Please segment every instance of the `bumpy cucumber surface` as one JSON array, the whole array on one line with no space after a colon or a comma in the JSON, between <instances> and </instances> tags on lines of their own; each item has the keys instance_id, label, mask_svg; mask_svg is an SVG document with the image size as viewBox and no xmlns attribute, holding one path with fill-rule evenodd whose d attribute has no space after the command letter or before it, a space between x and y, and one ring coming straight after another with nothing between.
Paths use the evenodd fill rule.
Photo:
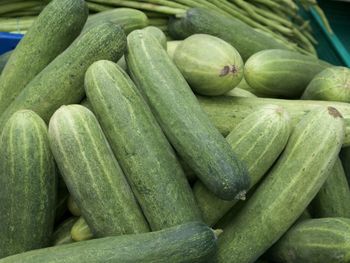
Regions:
<instances>
[{"instance_id":1,"label":"bumpy cucumber surface","mask_svg":"<svg viewBox=\"0 0 350 263\"><path fill-rule=\"evenodd\" d=\"M97 239L33 251L17 255L0 260L0 263L36 263L40 262L51 263L84 263L88 262L101 263L124 263L129 262L156 263L183 263L187 262L200 263L211 262L216 252L216 238L214 232L204 224L193 222L154 232L135 235L130 235L116 236Z\"/></svg>"},{"instance_id":2,"label":"bumpy cucumber surface","mask_svg":"<svg viewBox=\"0 0 350 263\"><path fill-rule=\"evenodd\" d=\"M51 235L53 230L54 220L57 181L54 160L50 150L46 125L38 115L31 111L26 110L16 112L9 120L3 129L0 141L0 145L2 152L0 156L0 183L4 186L0 193L0 201L1 205L0 212L0 258L30 250L41 248L49 245Z\"/></svg>"},{"instance_id":3,"label":"bumpy cucumber surface","mask_svg":"<svg viewBox=\"0 0 350 263\"><path fill-rule=\"evenodd\" d=\"M146 222L124 175L94 115L89 110L82 106L78 105L71 105L69 106L63 106L58 110L54 114L50 121L49 128L49 135L50 143L55 159L70 192L95 236L100 237L133 233L148 232L148 226Z\"/></svg>"},{"instance_id":4,"label":"bumpy cucumber surface","mask_svg":"<svg viewBox=\"0 0 350 263\"><path fill-rule=\"evenodd\" d=\"M73 241L81 241L88 240L92 238L93 238L93 233L92 233L90 228L83 217L80 217L74 224L71 229L70 231L70 235Z\"/></svg>"},{"instance_id":5,"label":"bumpy cucumber surface","mask_svg":"<svg viewBox=\"0 0 350 263\"><path fill-rule=\"evenodd\" d=\"M80 33L86 21L88 14L88 9L84 0L54 0L43 10L20 42L14 50L1 75L0 80L0 114L2 114L11 103L20 93L30 81L46 67L57 56L67 48Z\"/></svg>"},{"instance_id":6,"label":"bumpy cucumber surface","mask_svg":"<svg viewBox=\"0 0 350 263\"><path fill-rule=\"evenodd\" d=\"M344 126L343 119L338 111L331 107L321 107L308 113L294 129L283 153L265 179L233 220L227 226L219 238L219 250L218 257L220 263L238 262L243 263L253 262L260 256L275 242L281 237L301 214L317 193L327 178L334 165L342 144L344 135Z\"/></svg>"},{"instance_id":7,"label":"bumpy cucumber surface","mask_svg":"<svg viewBox=\"0 0 350 263\"><path fill-rule=\"evenodd\" d=\"M196 173L202 182L221 199L231 200L246 191L249 185L249 179L245 167L238 159L230 146L215 128L199 106L193 93L185 80L175 65L168 56L166 52L156 40L145 32L137 29L128 35L128 46L127 57L128 68L135 83L147 99L155 116L170 142L179 154Z\"/></svg>"},{"instance_id":8,"label":"bumpy cucumber surface","mask_svg":"<svg viewBox=\"0 0 350 263\"><path fill-rule=\"evenodd\" d=\"M172 148L141 94L126 73L114 63L109 61L98 61L91 66L86 73L85 84L86 92L90 102L116 157L122 168L143 211L152 229L157 230L192 221L201 221L200 213L191 190L181 166Z\"/></svg>"},{"instance_id":9,"label":"bumpy cucumber surface","mask_svg":"<svg viewBox=\"0 0 350 263\"><path fill-rule=\"evenodd\" d=\"M63 222L63 223L59 225L55 231L52 236L52 245L54 246L58 246L66 244L69 244L73 242L73 240L71 236L71 229L77 220L77 218L75 217L71 217L67 219Z\"/></svg>"}]
</instances>

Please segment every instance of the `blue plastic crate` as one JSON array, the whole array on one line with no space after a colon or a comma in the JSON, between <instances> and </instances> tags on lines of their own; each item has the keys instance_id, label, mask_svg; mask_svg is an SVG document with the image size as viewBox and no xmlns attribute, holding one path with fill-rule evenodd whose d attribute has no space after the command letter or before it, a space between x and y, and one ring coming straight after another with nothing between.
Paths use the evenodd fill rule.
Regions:
<instances>
[{"instance_id":1,"label":"blue plastic crate","mask_svg":"<svg viewBox=\"0 0 350 263\"><path fill-rule=\"evenodd\" d=\"M23 36L22 34L14 34L10 33L0 32L0 55L15 48L16 46Z\"/></svg>"}]
</instances>

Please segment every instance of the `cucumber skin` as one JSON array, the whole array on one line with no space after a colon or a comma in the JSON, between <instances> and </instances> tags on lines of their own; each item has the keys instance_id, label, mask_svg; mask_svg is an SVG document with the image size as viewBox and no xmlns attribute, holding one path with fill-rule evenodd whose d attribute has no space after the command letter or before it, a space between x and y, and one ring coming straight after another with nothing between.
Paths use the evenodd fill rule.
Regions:
<instances>
[{"instance_id":1,"label":"cucumber skin","mask_svg":"<svg viewBox=\"0 0 350 263\"><path fill-rule=\"evenodd\" d=\"M300 98L307 86L315 76L323 70L331 66L330 64L311 56L303 55L295 51L272 49L258 52L249 58L246 62L244 68L244 77L250 87L258 93L263 95L263 97L293 98L295 99Z\"/></svg>"},{"instance_id":2,"label":"cucumber skin","mask_svg":"<svg viewBox=\"0 0 350 263\"><path fill-rule=\"evenodd\" d=\"M61 224L60 224L54 232L52 236L52 246L59 246L61 245L73 243L74 241L72 240L70 232L71 232L71 229L78 218L76 217L71 217L67 219Z\"/></svg>"},{"instance_id":3,"label":"cucumber skin","mask_svg":"<svg viewBox=\"0 0 350 263\"><path fill-rule=\"evenodd\" d=\"M31 109L44 119L47 123L51 116L60 106L74 103L78 103L84 98L84 76L87 69L93 62L101 59L105 59L117 61L123 54L126 44L126 38L124 33L120 27L105 23L97 26L87 31L73 42L70 46L33 79L11 104L4 113L0 116L0 129L9 117L16 111L22 109Z\"/></svg>"},{"instance_id":4,"label":"cucumber skin","mask_svg":"<svg viewBox=\"0 0 350 263\"><path fill-rule=\"evenodd\" d=\"M180 164L172 148L154 117L149 107L131 80L123 70L113 62L107 61L98 61L90 66L85 76L85 87L88 98L116 157L122 168L150 226L153 231L193 221L200 221L201 217L191 189Z\"/></svg>"},{"instance_id":5,"label":"cucumber skin","mask_svg":"<svg viewBox=\"0 0 350 263\"><path fill-rule=\"evenodd\" d=\"M251 97L256 98L257 96L250 92L250 91L237 87L225 94L225 96L242 97Z\"/></svg>"},{"instance_id":6,"label":"cucumber skin","mask_svg":"<svg viewBox=\"0 0 350 263\"><path fill-rule=\"evenodd\" d=\"M266 105L249 115L240 123L236 127L226 138L231 147L236 150L239 158L246 164L251 181L250 189L255 185L274 163L284 148L288 140L291 131L290 118L287 112L282 107L271 105ZM193 191L202 214L205 223L209 225L214 225L223 216L236 204L237 200L231 201L225 201L218 198L205 188L201 182L197 182L194 186Z\"/></svg>"},{"instance_id":7,"label":"cucumber skin","mask_svg":"<svg viewBox=\"0 0 350 263\"><path fill-rule=\"evenodd\" d=\"M0 216L1 223L0 228L0 258L30 250L41 248L49 245L54 223L55 214L56 192L57 180L54 160L50 150L46 126L42 119L32 111L25 110L17 112L9 119L4 128L1 137L0 146L2 150L0 157L0 181L1 185L6 186L0 192L1 211Z\"/></svg>"},{"instance_id":8,"label":"cucumber skin","mask_svg":"<svg viewBox=\"0 0 350 263\"><path fill-rule=\"evenodd\" d=\"M93 234L90 229L85 220L83 217L80 217L74 224L71 229L70 234L72 240L77 241L81 241L88 240L93 238Z\"/></svg>"},{"instance_id":9,"label":"cucumber skin","mask_svg":"<svg viewBox=\"0 0 350 263\"><path fill-rule=\"evenodd\" d=\"M1 55L0 56L0 76L2 72L13 51L9 51L5 53Z\"/></svg>"},{"instance_id":10,"label":"cucumber skin","mask_svg":"<svg viewBox=\"0 0 350 263\"><path fill-rule=\"evenodd\" d=\"M208 98L203 96L197 96L197 98L201 107L207 114L216 128L220 131L223 136L227 136L237 125L240 122L249 114L254 111L259 107L263 105L270 104L277 105L285 108L292 118L292 126L294 127L301 119L307 113L320 106L330 106L336 108L344 118L346 129L345 137L343 147L350 146L350 107L348 103L324 101L302 100L290 100L261 98L248 98L224 96L212 97Z\"/></svg>"},{"instance_id":11,"label":"cucumber skin","mask_svg":"<svg viewBox=\"0 0 350 263\"><path fill-rule=\"evenodd\" d=\"M170 35L176 39L183 39L193 34L209 34L218 37L227 42L237 49L245 62L251 55L252 55L262 50L269 49L287 49L289 48L273 39L272 38L258 32L251 27L240 21L232 17L229 18L215 12L200 8L192 8L187 11L185 16L180 20L170 21L169 30Z\"/></svg>"},{"instance_id":12,"label":"cucumber skin","mask_svg":"<svg viewBox=\"0 0 350 263\"><path fill-rule=\"evenodd\" d=\"M68 106L63 106L55 112L50 121L49 128L49 137L51 148L58 166L71 194L81 210L82 214L96 237L134 233L148 232L149 229L147 224L119 165L94 115L89 110L82 106L78 105L70 105Z\"/></svg>"},{"instance_id":13,"label":"cucumber skin","mask_svg":"<svg viewBox=\"0 0 350 263\"><path fill-rule=\"evenodd\" d=\"M169 57L167 53L153 37L140 30L136 30L128 35L128 49L126 57L130 74L136 85L147 99L152 111L168 139L178 153L190 166L205 185L220 198L227 200L232 200L238 195L243 193L249 187L249 180L246 169L243 164L239 161L230 146L214 127L207 116L199 106L193 93L184 78Z\"/></svg>"},{"instance_id":14,"label":"cucumber skin","mask_svg":"<svg viewBox=\"0 0 350 263\"><path fill-rule=\"evenodd\" d=\"M340 159L338 159L335 164L328 178L322 187L319 192L310 205L309 209L311 213L314 218L337 217L343 217L350 218L350 190L343 167L342 166Z\"/></svg>"},{"instance_id":15,"label":"cucumber skin","mask_svg":"<svg viewBox=\"0 0 350 263\"><path fill-rule=\"evenodd\" d=\"M143 29L147 34L148 34L152 35L161 45L166 51L167 49L167 38L163 31L158 28L154 26L149 26Z\"/></svg>"},{"instance_id":16,"label":"cucumber skin","mask_svg":"<svg viewBox=\"0 0 350 263\"><path fill-rule=\"evenodd\" d=\"M88 9L84 0L54 0L44 9L38 17L14 50L1 75L0 80L0 116L31 80L45 68L52 60L66 49L80 33L86 21L88 14Z\"/></svg>"},{"instance_id":17,"label":"cucumber skin","mask_svg":"<svg viewBox=\"0 0 350 263\"><path fill-rule=\"evenodd\" d=\"M136 262L149 263L169 263L202 263L210 261L213 258L217 248L216 243L216 238L212 230L202 223L193 222L159 231L135 235L126 235L103 238L79 242L72 244L38 250L10 257L0 260L0 263L36 263L40 262L51 263L84 263L88 262L101 263L132 263Z\"/></svg>"},{"instance_id":18,"label":"cucumber skin","mask_svg":"<svg viewBox=\"0 0 350 263\"><path fill-rule=\"evenodd\" d=\"M81 212L80 209L75 201L71 195L68 197L67 206L69 211L72 215L77 216L81 216Z\"/></svg>"},{"instance_id":19,"label":"cucumber skin","mask_svg":"<svg viewBox=\"0 0 350 263\"><path fill-rule=\"evenodd\" d=\"M302 213L317 193L325 181L335 162L341 147L344 134L344 124L341 115L332 107L320 107L307 114L295 128L282 155L262 183L247 202L238 215L228 224L219 240L218 262L222 263L237 262L244 263L253 262L260 256L275 242L281 237ZM321 142L319 138L323 138Z\"/></svg>"},{"instance_id":20,"label":"cucumber skin","mask_svg":"<svg viewBox=\"0 0 350 263\"><path fill-rule=\"evenodd\" d=\"M350 262L350 218L334 218L310 219L297 224L292 228L273 246L269 252L270 259L276 260L272 262L291 263L298 263L302 262L315 263L323 262L342 263Z\"/></svg>"}]
</instances>

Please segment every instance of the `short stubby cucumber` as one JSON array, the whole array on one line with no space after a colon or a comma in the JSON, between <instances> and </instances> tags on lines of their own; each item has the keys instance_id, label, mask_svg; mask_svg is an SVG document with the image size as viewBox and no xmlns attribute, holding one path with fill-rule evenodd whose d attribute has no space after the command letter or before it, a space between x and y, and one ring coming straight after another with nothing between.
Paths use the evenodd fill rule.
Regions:
<instances>
[{"instance_id":1,"label":"short stubby cucumber","mask_svg":"<svg viewBox=\"0 0 350 263\"><path fill-rule=\"evenodd\" d=\"M219 238L219 244L218 261L224 263L237 262L244 263L253 262L281 237L303 212L325 182L338 156L344 137L344 124L342 116L334 107L319 107L306 115L294 129L288 141L286 148L276 163L263 181L235 218L225 227Z\"/></svg>"},{"instance_id":2,"label":"short stubby cucumber","mask_svg":"<svg viewBox=\"0 0 350 263\"><path fill-rule=\"evenodd\" d=\"M1 75L0 80L0 116L12 102L21 92L29 82L47 66L56 57L67 48L80 33L86 21L88 14L88 9L84 0L54 0L43 10L14 50Z\"/></svg>"},{"instance_id":3,"label":"short stubby cucumber","mask_svg":"<svg viewBox=\"0 0 350 263\"><path fill-rule=\"evenodd\" d=\"M302 99L322 100L331 101L350 102L350 69L345 67L331 67L322 71L314 77L307 87L303 94Z\"/></svg>"},{"instance_id":4,"label":"short stubby cucumber","mask_svg":"<svg viewBox=\"0 0 350 263\"><path fill-rule=\"evenodd\" d=\"M243 195L249 186L249 180L246 169L243 164L236 156L230 146L212 124L207 116L200 107L195 97L183 76L169 57L166 52L156 40L145 32L140 30L136 30L128 35L128 48L126 58L130 75L141 92L147 99L152 111L168 139L182 159L186 161L209 190L222 199L231 200Z\"/></svg>"},{"instance_id":5,"label":"short stubby cucumber","mask_svg":"<svg viewBox=\"0 0 350 263\"><path fill-rule=\"evenodd\" d=\"M1 205L0 214L0 258L19 253L48 246L50 243L50 237L53 231L57 185L57 180L53 156L50 149L46 125L38 115L31 111L23 110L15 113L8 121L3 129L0 141L0 145L2 153L0 156L0 184L4 186L0 193L0 201Z\"/></svg>"},{"instance_id":6,"label":"short stubby cucumber","mask_svg":"<svg viewBox=\"0 0 350 263\"><path fill-rule=\"evenodd\" d=\"M8 118L16 111L20 109L31 109L48 122L51 116L60 106L74 103L78 103L84 98L84 76L87 69L93 62L102 59L106 59L116 61L121 57L125 49L126 43L126 38L122 29L118 26L108 23L102 23L88 30L78 38L61 54L57 57L42 71L33 79L10 105L0 118L0 130Z\"/></svg>"},{"instance_id":7,"label":"short stubby cucumber","mask_svg":"<svg viewBox=\"0 0 350 263\"><path fill-rule=\"evenodd\" d=\"M153 36L161 45L166 51L167 47L167 38L163 31L158 28L154 26L149 26L143 29L146 33L147 33Z\"/></svg>"},{"instance_id":8,"label":"short stubby cucumber","mask_svg":"<svg viewBox=\"0 0 350 263\"><path fill-rule=\"evenodd\" d=\"M232 132L228 135L226 139L232 147L237 152L239 159L246 164L251 181L251 187L255 185L274 163L286 145L291 129L290 118L287 112L281 106L266 105L246 117L243 121L238 124ZM202 213L203 219L208 225L213 225L233 207L237 201L225 201L218 198L205 188L201 182L197 182L194 187L194 193L199 207Z\"/></svg>"},{"instance_id":9,"label":"short stubby cucumber","mask_svg":"<svg viewBox=\"0 0 350 263\"><path fill-rule=\"evenodd\" d=\"M66 244L69 244L74 242L71 236L71 229L77 220L79 218L75 217L71 217L67 219L64 222L59 225L55 231L52 236L52 245L54 246L58 246Z\"/></svg>"},{"instance_id":10,"label":"short stubby cucumber","mask_svg":"<svg viewBox=\"0 0 350 263\"><path fill-rule=\"evenodd\" d=\"M40 262L51 263L84 263L88 262L101 263L124 263L129 262L156 263L183 263L187 262L200 263L211 262L217 249L216 238L214 231L202 223L192 222L155 232L132 235L115 236L85 241L49 248L37 250L17 255L0 260L0 263L36 263Z\"/></svg>"},{"instance_id":11,"label":"short stubby cucumber","mask_svg":"<svg viewBox=\"0 0 350 263\"><path fill-rule=\"evenodd\" d=\"M196 34L187 38L178 45L174 54L173 60L191 87L196 93L204 95L215 96L224 94L236 87L239 84L243 77L243 71L244 67L242 58L236 49L225 41L213 36L204 34Z\"/></svg>"},{"instance_id":12,"label":"short stubby cucumber","mask_svg":"<svg viewBox=\"0 0 350 263\"><path fill-rule=\"evenodd\" d=\"M82 215L86 220L92 231L96 237L146 232L149 230L148 226L126 179L109 145L97 120L90 110L80 105L70 105L59 108L51 118L49 126L49 135L50 143L55 159L70 192L81 211Z\"/></svg>"},{"instance_id":13,"label":"short stubby cucumber","mask_svg":"<svg viewBox=\"0 0 350 263\"><path fill-rule=\"evenodd\" d=\"M70 231L70 235L73 241L81 241L88 240L93 238L93 234L91 231L91 230L83 217L80 217L74 224L71 229Z\"/></svg>"},{"instance_id":14,"label":"short stubby cucumber","mask_svg":"<svg viewBox=\"0 0 350 263\"><path fill-rule=\"evenodd\" d=\"M244 77L250 87L258 93L266 97L296 98L300 98L307 86L316 75L326 68L330 67L330 64L311 56L303 55L295 51L272 49L258 52L249 58L246 62L244 68Z\"/></svg>"},{"instance_id":15,"label":"short stubby cucumber","mask_svg":"<svg viewBox=\"0 0 350 263\"><path fill-rule=\"evenodd\" d=\"M90 102L115 155L123 170L150 226L153 231L188 222L201 220L200 213L191 190L181 166L171 146L142 96L126 73L114 63L109 61L98 61L90 66L85 76L85 89Z\"/></svg>"},{"instance_id":16,"label":"short stubby cucumber","mask_svg":"<svg viewBox=\"0 0 350 263\"><path fill-rule=\"evenodd\" d=\"M272 248L269 252L269 256L274 262L287 263L299 263L303 262L312 263L326 262L339 263L345 263L350 262L350 219L346 218L334 217L336 218L310 219L297 224L290 229Z\"/></svg>"}]
</instances>

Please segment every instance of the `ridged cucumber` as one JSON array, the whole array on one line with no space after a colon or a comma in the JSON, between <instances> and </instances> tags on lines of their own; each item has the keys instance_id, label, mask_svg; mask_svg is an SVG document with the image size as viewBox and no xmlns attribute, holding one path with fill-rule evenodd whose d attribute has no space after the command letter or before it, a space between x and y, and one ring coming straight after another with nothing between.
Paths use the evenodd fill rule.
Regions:
<instances>
[{"instance_id":1,"label":"ridged cucumber","mask_svg":"<svg viewBox=\"0 0 350 263\"><path fill-rule=\"evenodd\" d=\"M82 214L96 237L134 233L147 232L148 226L136 201L124 175L94 115L89 110L82 106L78 105L71 105L67 106L63 106L55 112L50 121L49 128L49 135L50 143L55 159L70 192L76 202L81 210Z\"/></svg>"},{"instance_id":2,"label":"ridged cucumber","mask_svg":"<svg viewBox=\"0 0 350 263\"><path fill-rule=\"evenodd\" d=\"M344 123L340 113L333 107L319 107L306 115L294 129L283 153L265 179L233 220L228 225L219 239L219 250L218 257L220 263L238 262L243 263L253 262L284 234L293 223L302 213L317 193L327 178L335 162L341 147L344 135Z\"/></svg>"},{"instance_id":3,"label":"ridged cucumber","mask_svg":"<svg viewBox=\"0 0 350 263\"><path fill-rule=\"evenodd\" d=\"M315 218L322 217L320 218L329 217L343 217L350 218L350 189L340 159L338 159L335 164L327 180L309 207L309 209L313 217Z\"/></svg>"},{"instance_id":4,"label":"ridged cucumber","mask_svg":"<svg viewBox=\"0 0 350 263\"><path fill-rule=\"evenodd\" d=\"M74 242L71 236L71 229L77 220L77 218L75 217L71 217L67 219L60 225L59 225L55 231L52 236L52 245L54 246L58 246L66 244L69 244Z\"/></svg>"},{"instance_id":5,"label":"ridged cucumber","mask_svg":"<svg viewBox=\"0 0 350 263\"><path fill-rule=\"evenodd\" d=\"M279 106L269 105L261 108L247 116L242 122L238 124L232 132L228 135L226 139L231 146L237 152L239 159L246 164L250 178L251 183L251 187L255 185L274 163L286 145L291 129L290 118L287 112ZM194 193L204 221L209 225L213 225L233 207L237 201L225 201L218 198L205 188L201 182L197 182L194 187Z\"/></svg>"},{"instance_id":6,"label":"ridged cucumber","mask_svg":"<svg viewBox=\"0 0 350 263\"><path fill-rule=\"evenodd\" d=\"M259 32L258 32L251 27L237 19L232 17L227 17L216 12L200 8L192 8L187 11L185 15L180 21L178 20L171 21L169 25L169 34L176 39L183 39L193 34L209 34L221 38L236 48L244 60L246 60L252 55L262 50L269 49L288 49L288 48L274 39Z\"/></svg>"},{"instance_id":7,"label":"ridged cucumber","mask_svg":"<svg viewBox=\"0 0 350 263\"><path fill-rule=\"evenodd\" d=\"M272 248L269 252L269 255L273 262L288 263L299 263L303 262L312 263L326 262L339 263L345 263L350 262L350 219L346 218L323 218L321 219L310 219L302 222L296 225L287 232Z\"/></svg>"},{"instance_id":8,"label":"ridged cucumber","mask_svg":"<svg viewBox=\"0 0 350 263\"><path fill-rule=\"evenodd\" d=\"M68 199L67 204L68 209L71 213L72 215L77 216L81 216L81 211L77 204L71 195L70 195Z\"/></svg>"},{"instance_id":9,"label":"ridged cucumber","mask_svg":"<svg viewBox=\"0 0 350 263\"><path fill-rule=\"evenodd\" d=\"M54 0L43 10L20 42L14 50L1 75L0 80L0 115L5 111L8 106L12 103L30 81L46 67L56 57L67 48L80 33L86 21L88 14L88 9L84 0Z\"/></svg>"},{"instance_id":10,"label":"ridged cucumber","mask_svg":"<svg viewBox=\"0 0 350 263\"><path fill-rule=\"evenodd\" d=\"M85 89L90 102L115 155L123 170L150 226L153 231L188 222L201 220L200 213L191 190L184 173L171 146L167 140L149 107L127 74L118 66L114 63L109 61L98 61L90 66L85 76Z\"/></svg>"},{"instance_id":11,"label":"ridged cucumber","mask_svg":"<svg viewBox=\"0 0 350 263\"><path fill-rule=\"evenodd\" d=\"M116 61L121 57L124 51L126 43L126 38L124 33L121 28L112 24L103 23L88 30L83 34L70 46L33 79L11 104L0 118L0 130L8 118L16 111L20 109L29 109L34 111L47 122L56 109L65 104L79 103L84 96L84 76L87 69L93 62L102 59L106 59Z\"/></svg>"},{"instance_id":12,"label":"ridged cucumber","mask_svg":"<svg viewBox=\"0 0 350 263\"><path fill-rule=\"evenodd\" d=\"M186 81L160 44L151 36L140 30L136 30L128 35L128 49L126 57L129 71L136 85L147 99L155 116L168 139L178 153L190 166L205 185L220 198L227 200L232 200L246 191L249 185L249 181L245 166L237 158L230 146L215 128L201 108Z\"/></svg>"},{"instance_id":13,"label":"ridged cucumber","mask_svg":"<svg viewBox=\"0 0 350 263\"><path fill-rule=\"evenodd\" d=\"M208 262L212 260L217 249L216 242L216 237L213 231L204 224L194 222L181 225L155 232L133 235L116 236L97 239L33 251L17 255L0 260L0 263L36 263L40 262L51 263L84 263L88 262L101 263L124 263L129 262L156 263L183 263L187 262L200 263Z\"/></svg>"},{"instance_id":14,"label":"ridged cucumber","mask_svg":"<svg viewBox=\"0 0 350 263\"><path fill-rule=\"evenodd\" d=\"M80 217L74 224L71 229L70 231L70 235L73 241L81 241L88 240L92 238L93 238L93 233L92 233L90 228L83 217Z\"/></svg>"},{"instance_id":15,"label":"ridged cucumber","mask_svg":"<svg viewBox=\"0 0 350 263\"><path fill-rule=\"evenodd\" d=\"M258 93L264 95L264 97L298 98L300 98L307 86L316 75L326 68L330 67L330 64L311 56L303 55L295 51L272 49L258 52L249 58L246 62L244 68L244 77L250 87Z\"/></svg>"},{"instance_id":16,"label":"ridged cucumber","mask_svg":"<svg viewBox=\"0 0 350 263\"><path fill-rule=\"evenodd\" d=\"M57 180L54 160L50 150L46 125L38 115L31 111L23 110L15 113L8 121L3 129L0 142L0 146L2 153L0 156L0 184L4 186L0 193L0 201L1 205L0 214L0 258L47 246L50 244L50 237L53 231L56 195Z\"/></svg>"}]
</instances>

